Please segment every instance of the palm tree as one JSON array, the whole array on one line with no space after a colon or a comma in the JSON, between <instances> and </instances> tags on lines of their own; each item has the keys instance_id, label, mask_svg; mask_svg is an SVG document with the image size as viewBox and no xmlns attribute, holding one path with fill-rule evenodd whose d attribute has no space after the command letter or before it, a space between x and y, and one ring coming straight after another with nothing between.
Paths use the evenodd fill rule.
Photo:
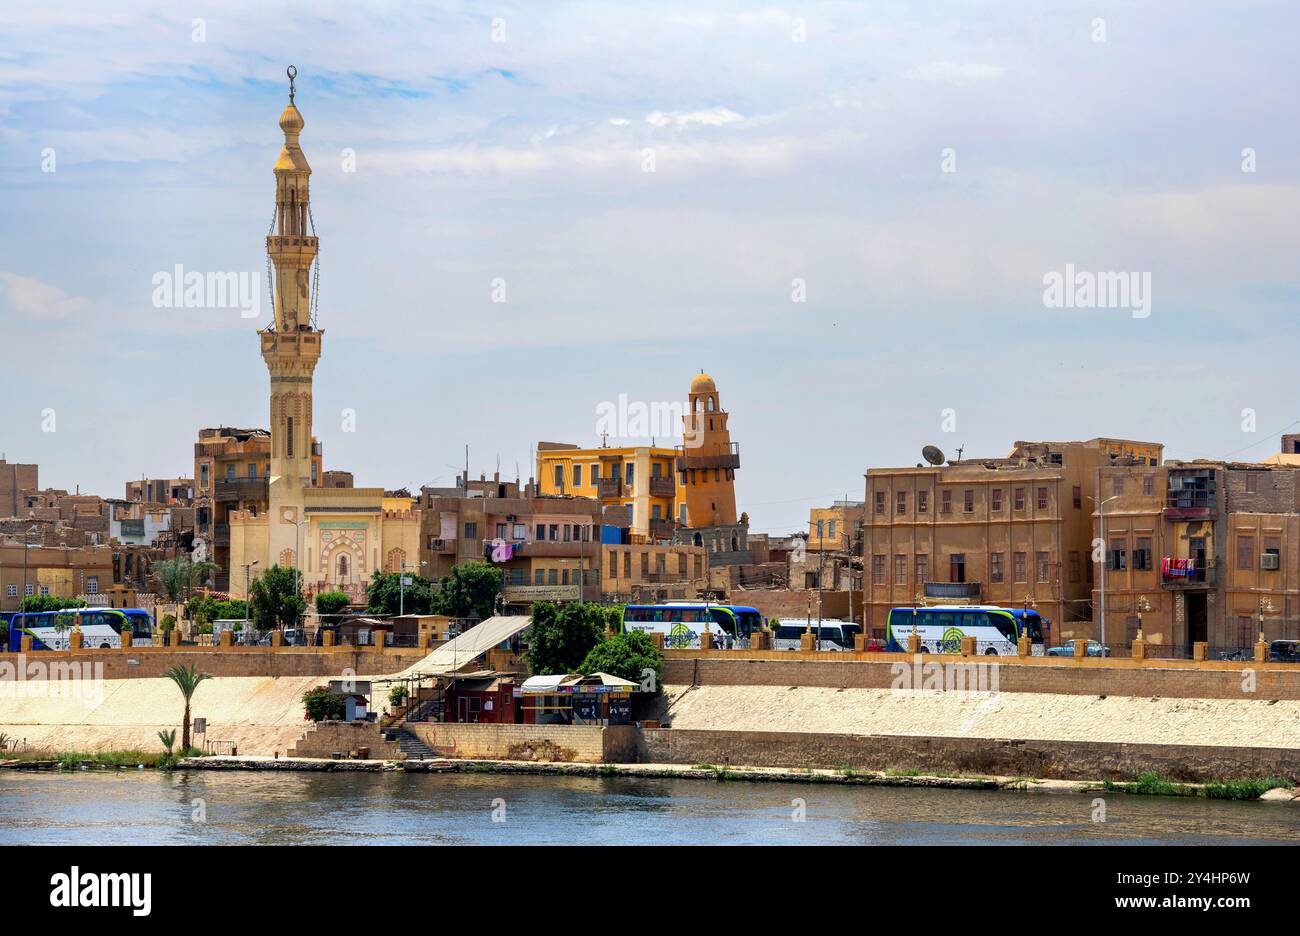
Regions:
<instances>
[{"instance_id":1,"label":"palm tree","mask_svg":"<svg viewBox=\"0 0 1300 936\"><path fill-rule=\"evenodd\" d=\"M185 703L182 730L182 744L181 749L182 755L191 748L191 699L199 684L203 681L213 677L209 673L197 671L192 662L189 666L174 665L163 674L176 684L184 697Z\"/></svg>"}]
</instances>

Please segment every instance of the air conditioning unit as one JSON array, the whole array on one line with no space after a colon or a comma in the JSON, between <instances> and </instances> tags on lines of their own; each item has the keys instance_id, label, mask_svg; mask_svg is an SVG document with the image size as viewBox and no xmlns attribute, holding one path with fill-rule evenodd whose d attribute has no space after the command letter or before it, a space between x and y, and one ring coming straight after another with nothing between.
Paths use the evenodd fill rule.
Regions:
<instances>
[{"instance_id":1,"label":"air conditioning unit","mask_svg":"<svg viewBox=\"0 0 1300 936\"><path fill-rule=\"evenodd\" d=\"M1261 569L1268 570L1278 570L1280 563L1280 556L1276 553L1265 553L1260 556L1260 563Z\"/></svg>"}]
</instances>

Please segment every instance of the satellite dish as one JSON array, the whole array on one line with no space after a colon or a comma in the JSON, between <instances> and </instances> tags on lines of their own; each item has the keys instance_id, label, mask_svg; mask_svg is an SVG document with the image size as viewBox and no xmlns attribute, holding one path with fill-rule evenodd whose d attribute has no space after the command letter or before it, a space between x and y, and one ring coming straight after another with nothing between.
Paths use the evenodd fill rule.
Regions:
<instances>
[{"instance_id":1,"label":"satellite dish","mask_svg":"<svg viewBox=\"0 0 1300 936\"><path fill-rule=\"evenodd\" d=\"M933 445L926 445L922 450L923 458L930 464L936 466L942 465L945 461L945 456L941 449Z\"/></svg>"}]
</instances>

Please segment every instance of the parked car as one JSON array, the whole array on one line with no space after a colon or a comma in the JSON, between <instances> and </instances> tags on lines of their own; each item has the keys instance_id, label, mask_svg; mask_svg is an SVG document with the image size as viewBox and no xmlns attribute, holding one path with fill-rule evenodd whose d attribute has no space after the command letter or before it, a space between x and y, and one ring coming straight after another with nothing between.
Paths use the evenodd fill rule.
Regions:
<instances>
[{"instance_id":1,"label":"parked car","mask_svg":"<svg viewBox=\"0 0 1300 936\"><path fill-rule=\"evenodd\" d=\"M1269 644L1269 662L1300 663L1300 640L1275 640Z\"/></svg>"},{"instance_id":2,"label":"parked car","mask_svg":"<svg viewBox=\"0 0 1300 936\"><path fill-rule=\"evenodd\" d=\"M1076 641L1070 640L1059 646L1048 648L1046 652L1046 656L1067 657L1074 657ZM1099 642L1092 640L1087 640L1086 655L1090 657L1101 657L1110 655L1110 647L1103 647Z\"/></svg>"},{"instance_id":3,"label":"parked car","mask_svg":"<svg viewBox=\"0 0 1300 936\"><path fill-rule=\"evenodd\" d=\"M306 644L306 639L304 631L298 628L284 628L282 635L282 641L284 646L302 646Z\"/></svg>"}]
</instances>

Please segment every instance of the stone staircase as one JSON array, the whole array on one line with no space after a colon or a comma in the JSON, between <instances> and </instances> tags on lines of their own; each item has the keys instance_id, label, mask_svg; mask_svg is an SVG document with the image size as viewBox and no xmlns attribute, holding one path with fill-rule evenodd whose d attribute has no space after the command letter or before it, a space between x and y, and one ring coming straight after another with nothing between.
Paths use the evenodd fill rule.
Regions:
<instances>
[{"instance_id":1,"label":"stone staircase","mask_svg":"<svg viewBox=\"0 0 1300 936\"><path fill-rule=\"evenodd\" d=\"M384 734L387 739L397 741L398 749L405 758L420 760L438 758L438 754L417 737L414 733L402 726L397 726L385 729Z\"/></svg>"}]
</instances>

